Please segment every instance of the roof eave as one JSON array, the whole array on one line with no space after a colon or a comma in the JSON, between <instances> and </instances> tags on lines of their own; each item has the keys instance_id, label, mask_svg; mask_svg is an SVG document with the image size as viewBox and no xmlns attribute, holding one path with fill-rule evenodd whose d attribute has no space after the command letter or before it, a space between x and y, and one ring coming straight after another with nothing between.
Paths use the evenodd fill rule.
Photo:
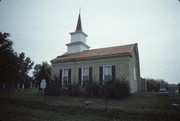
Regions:
<instances>
[{"instance_id":1,"label":"roof eave","mask_svg":"<svg viewBox=\"0 0 180 121\"><path fill-rule=\"evenodd\" d=\"M68 34L72 35L80 33L84 35L86 38L88 36L85 32L81 31L74 31L76 32L71 32Z\"/></svg>"},{"instance_id":2,"label":"roof eave","mask_svg":"<svg viewBox=\"0 0 180 121\"><path fill-rule=\"evenodd\" d=\"M54 63L71 62L74 61L88 60L99 59L103 58L104 60L104 58L119 57L132 57L131 53L130 52L126 52L126 53L115 54L109 55L95 56L88 57L76 58L71 59L59 60L54 60L56 59L51 60L52 65Z\"/></svg>"},{"instance_id":3,"label":"roof eave","mask_svg":"<svg viewBox=\"0 0 180 121\"><path fill-rule=\"evenodd\" d=\"M88 48L89 50L90 46L83 42L79 41L80 42L75 42L66 44L66 46L77 45L81 44L82 45Z\"/></svg>"}]
</instances>

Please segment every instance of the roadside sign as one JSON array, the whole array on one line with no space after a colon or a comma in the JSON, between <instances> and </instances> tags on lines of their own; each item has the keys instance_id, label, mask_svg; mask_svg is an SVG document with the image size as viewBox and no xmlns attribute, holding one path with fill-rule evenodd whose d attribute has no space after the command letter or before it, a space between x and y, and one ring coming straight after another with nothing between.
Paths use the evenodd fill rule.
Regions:
<instances>
[{"instance_id":1,"label":"roadside sign","mask_svg":"<svg viewBox=\"0 0 180 121\"><path fill-rule=\"evenodd\" d=\"M43 89L44 101L46 105L46 95L45 91L46 85L46 80L44 79L42 79L40 85L40 89L41 87Z\"/></svg>"},{"instance_id":2,"label":"roadside sign","mask_svg":"<svg viewBox=\"0 0 180 121\"><path fill-rule=\"evenodd\" d=\"M40 88L46 88L46 80L44 78L42 81L41 79Z\"/></svg>"}]
</instances>

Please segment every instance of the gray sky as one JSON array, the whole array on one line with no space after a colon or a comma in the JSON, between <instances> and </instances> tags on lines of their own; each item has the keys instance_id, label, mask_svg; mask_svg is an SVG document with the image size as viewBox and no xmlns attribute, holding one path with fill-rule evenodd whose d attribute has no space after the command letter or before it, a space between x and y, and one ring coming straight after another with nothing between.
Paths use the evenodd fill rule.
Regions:
<instances>
[{"instance_id":1,"label":"gray sky","mask_svg":"<svg viewBox=\"0 0 180 121\"><path fill-rule=\"evenodd\" d=\"M7 32L11 34L11 38L14 42L13 48L18 52L25 52L26 56L30 57L36 64L45 61L49 61L59 55L63 54L67 49L65 45L70 42L70 37L69 32L75 31L77 21L79 12L79 8L81 8L81 13L82 25L84 32L88 34L87 44L91 46L91 49L111 46L115 46L134 43L138 43L139 48L140 60L141 76L145 78L163 79L170 83L180 83L180 6L180 2L177 0L87 0L14 0L1 0L0 5L0 32Z\"/></svg>"}]
</instances>

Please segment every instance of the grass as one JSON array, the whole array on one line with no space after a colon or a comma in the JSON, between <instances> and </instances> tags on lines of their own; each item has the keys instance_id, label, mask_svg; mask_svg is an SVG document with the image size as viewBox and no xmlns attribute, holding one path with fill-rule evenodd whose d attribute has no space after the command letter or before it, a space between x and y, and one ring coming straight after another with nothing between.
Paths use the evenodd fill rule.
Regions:
<instances>
[{"instance_id":1,"label":"grass","mask_svg":"<svg viewBox=\"0 0 180 121\"><path fill-rule=\"evenodd\" d=\"M42 93L35 89L27 89L22 92L11 92L10 99L7 99L7 92L0 92L0 120L3 121L73 121L115 121L157 121L180 121L180 108L171 106L172 103L179 103L179 99L174 101L170 100L168 96L163 96L156 93L137 93L130 96L129 98L121 100L108 100L108 109L106 112L104 103L105 103L103 99L95 98L76 97L60 96L47 96L47 101L45 105ZM83 103L87 100L92 100L94 104L88 106Z\"/></svg>"}]
</instances>

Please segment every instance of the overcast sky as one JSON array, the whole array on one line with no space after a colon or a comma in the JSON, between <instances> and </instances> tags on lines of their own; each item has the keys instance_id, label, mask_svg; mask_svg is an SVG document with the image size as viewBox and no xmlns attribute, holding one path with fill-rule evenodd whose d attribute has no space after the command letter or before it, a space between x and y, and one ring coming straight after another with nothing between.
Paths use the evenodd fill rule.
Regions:
<instances>
[{"instance_id":1,"label":"overcast sky","mask_svg":"<svg viewBox=\"0 0 180 121\"><path fill-rule=\"evenodd\" d=\"M88 34L87 44L91 46L91 49L135 43L138 43L139 48L140 60L141 77L147 78L162 79L170 83L180 83L180 6L180 2L177 0L0 0L0 32L7 32L11 34L11 39L14 43L13 47L17 53L23 52L35 62L35 64L40 63L47 60L50 64L50 60L67 51L67 47L64 45L70 42L70 37L69 32L74 32L75 30L79 12L79 8L81 8L81 16L83 31Z\"/></svg>"}]
</instances>

